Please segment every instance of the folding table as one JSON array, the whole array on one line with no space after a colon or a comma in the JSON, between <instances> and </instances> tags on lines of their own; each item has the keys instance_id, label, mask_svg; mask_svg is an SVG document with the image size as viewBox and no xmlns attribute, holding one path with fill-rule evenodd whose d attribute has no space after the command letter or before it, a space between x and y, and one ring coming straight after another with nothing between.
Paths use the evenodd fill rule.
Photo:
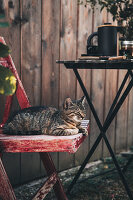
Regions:
<instances>
[{"instance_id":1,"label":"folding table","mask_svg":"<svg viewBox=\"0 0 133 200\"><path fill-rule=\"evenodd\" d=\"M114 163L122 181L129 198L133 200L133 196L131 191L128 185L122 170L121 169L117 161L116 157L108 140L106 135L106 131L107 131L111 124L111 123L118 112L123 103L128 95L130 91L133 86L133 72L132 74L133 66L133 60L131 59L128 59L124 60L88 60L62 61L57 61L57 63L64 64L67 69L73 69L75 75L86 98L97 124L100 131L100 133L93 145L91 149L89 151L79 170L75 176L73 180L69 186L67 193L69 193L76 182L91 157L96 149L102 138L103 138L104 141L109 151ZM124 77L119 89L118 90L116 95L110 108L106 118L103 124L100 121L94 106L89 96L85 86L82 80L78 71L78 69L101 69L101 70L105 69L110 70L108 69L121 70L125 70L127 71L125 77ZM127 81L130 76L131 80L127 83ZM127 86L125 90L124 88L126 82Z\"/></svg>"}]
</instances>

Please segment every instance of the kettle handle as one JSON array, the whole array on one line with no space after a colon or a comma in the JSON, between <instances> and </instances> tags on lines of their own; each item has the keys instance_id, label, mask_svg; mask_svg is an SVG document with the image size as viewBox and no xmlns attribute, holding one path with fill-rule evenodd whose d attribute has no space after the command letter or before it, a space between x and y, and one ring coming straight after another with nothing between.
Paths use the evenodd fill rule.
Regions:
<instances>
[{"instance_id":1,"label":"kettle handle","mask_svg":"<svg viewBox=\"0 0 133 200\"><path fill-rule=\"evenodd\" d=\"M88 37L87 42L87 46L91 46L91 41L94 36L98 36L98 32L95 32L93 33Z\"/></svg>"}]
</instances>

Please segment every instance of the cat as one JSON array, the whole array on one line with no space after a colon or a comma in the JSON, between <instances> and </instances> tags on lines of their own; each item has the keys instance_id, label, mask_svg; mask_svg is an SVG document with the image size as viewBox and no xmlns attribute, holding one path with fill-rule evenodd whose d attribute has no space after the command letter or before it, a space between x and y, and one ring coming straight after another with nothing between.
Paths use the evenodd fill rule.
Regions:
<instances>
[{"instance_id":1,"label":"cat","mask_svg":"<svg viewBox=\"0 0 133 200\"><path fill-rule=\"evenodd\" d=\"M81 99L72 101L70 98L66 98L64 102L61 110L57 110L56 108L50 107L31 107L23 109L19 111L7 121L3 128L3 132L4 134L15 135L37 135L41 134L48 135L61 136L74 135L79 133L80 132L84 134L85 135L89 134L88 133L86 129L81 127L81 121L85 118L86 114L85 109L85 99L84 95Z\"/></svg>"}]
</instances>

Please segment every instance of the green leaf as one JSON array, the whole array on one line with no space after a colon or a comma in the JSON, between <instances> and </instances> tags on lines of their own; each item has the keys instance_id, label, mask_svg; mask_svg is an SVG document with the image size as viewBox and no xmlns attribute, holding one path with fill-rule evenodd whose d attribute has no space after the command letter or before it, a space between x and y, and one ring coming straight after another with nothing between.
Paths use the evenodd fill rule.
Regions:
<instances>
[{"instance_id":1,"label":"green leaf","mask_svg":"<svg viewBox=\"0 0 133 200\"><path fill-rule=\"evenodd\" d=\"M117 12L118 9L116 5L112 5L110 8L110 13L114 16L116 16Z\"/></svg>"},{"instance_id":2,"label":"green leaf","mask_svg":"<svg viewBox=\"0 0 133 200\"><path fill-rule=\"evenodd\" d=\"M8 27L9 25L9 23L7 22L0 22L0 27L5 28L3 27Z\"/></svg>"},{"instance_id":3,"label":"green leaf","mask_svg":"<svg viewBox=\"0 0 133 200\"><path fill-rule=\"evenodd\" d=\"M16 79L12 72L7 68L1 65L0 66L0 94L9 95L13 95L15 93L16 89Z\"/></svg>"},{"instance_id":4,"label":"green leaf","mask_svg":"<svg viewBox=\"0 0 133 200\"><path fill-rule=\"evenodd\" d=\"M9 47L6 45L0 42L0 57L7 57L10 52Z\"/></svg>"}]
</instances>

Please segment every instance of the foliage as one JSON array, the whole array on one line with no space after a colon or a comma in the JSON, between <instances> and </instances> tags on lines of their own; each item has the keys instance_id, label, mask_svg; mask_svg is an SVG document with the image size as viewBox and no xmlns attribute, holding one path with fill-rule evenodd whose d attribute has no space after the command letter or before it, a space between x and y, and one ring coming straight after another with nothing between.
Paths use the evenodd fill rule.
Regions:
<instances>
[{"instance_id":1,"label":"foliage","mask_svg":"<svg viewBox=\"0 0 133 200\"><path fill-rule=\"evenodd\" d=\"M125 40L133 40L133 8L132 1L130 0L96 0L88 0L93 8L97 4L95 3L99 3L101 7L101 11L104 8L106 8L108 12L112 14L113 20L113 21L117 20L118 24L118 25L122 25L124 26L122 30L121 28L121 32Z\"/></svg>"},{"instance_id":2,"label":"foliage","mask_svg":"<svg viewBox=\"0 0 133 200\"><path fill-rule=\"evenodd\" d=\"M16 87L16 79L12 73L9 69L1 65L0 66L0 94L11 95L15 93ZM7 57L10 52L9 47L6 45L0 42L0 57ZM0 20L3 19L1 20L5 19L5 16L4 11L1 6L2 4L0 4ZM4 21L0 21L0 27L6 27L8 26L8 22ZM0 2L1 3L1 0Z\"/></svg>"},{"instance_id":3,"label":"foliage","mask_svg":"<svg viewBox=\"0 0 133 200\"><path fill-rule=\"evenodd\" d=\"M0 66L0 94L11 95L16 91L16 79L13 74L9 69L4 67L1 65Z\"/></svg>"}]
</instances>

